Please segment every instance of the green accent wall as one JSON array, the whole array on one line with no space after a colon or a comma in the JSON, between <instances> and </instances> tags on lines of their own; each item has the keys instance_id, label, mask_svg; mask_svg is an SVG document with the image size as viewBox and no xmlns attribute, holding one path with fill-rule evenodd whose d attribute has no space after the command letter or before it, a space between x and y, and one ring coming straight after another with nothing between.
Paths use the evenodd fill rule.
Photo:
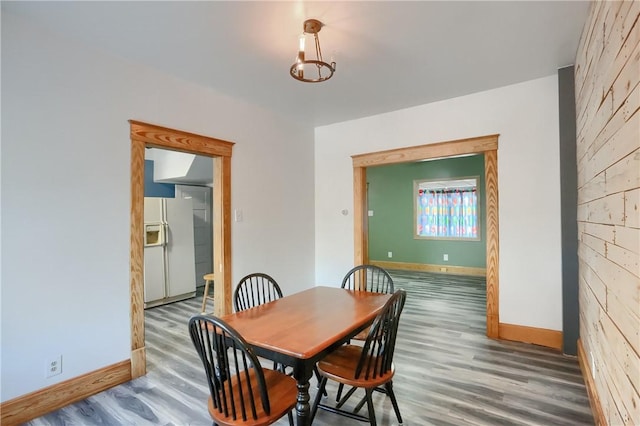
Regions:
<instances>
[{"instance_id":1,"label":"green accent wall","mask_svg":"<svg viewBox=\"0 0 640 426\"><path fill-rule=\"evenodd\" d=\"M486 264L486 209L484 159L484 155L373 167L367 168L368 199L368 210L373 211L373 216L369 216L369 261L386 261L485 268ZM414 180L430 180L463 177L479 177L479 219L480 241L465 241L414 239L414 197L413 190ZM443 254L448 254L448 261L443 261ZM392 251L392 258L388 257L388 251Z\"/></svg>"}]
</instances>

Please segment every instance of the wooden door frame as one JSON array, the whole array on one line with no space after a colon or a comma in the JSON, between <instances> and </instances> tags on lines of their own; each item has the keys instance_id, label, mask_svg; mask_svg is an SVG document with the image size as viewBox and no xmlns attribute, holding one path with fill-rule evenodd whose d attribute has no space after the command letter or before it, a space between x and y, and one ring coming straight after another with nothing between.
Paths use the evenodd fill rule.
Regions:
<instances>
[{"instance_id":1,"label":"wooden door frame","mask_svg":"<svg viewBox=\"0 0 640 426\"><path fill-rule=\"evenodd\" d=\"M357 155L352 156L354 179L354 261L356 265L368 263L369 259L368 247L368 225L366 168L369 167L419 161L424 159L443 158L467 154L484 154L485 166L486 220L486 335L491 338L499 338L499 247L498 194L498 170L497 166L498 134L389 150Z\"/></svg>"},{"instance_id":2,"label":"wooden door frame","mask_svg":"<svg viewBox=\"0 0 640 426\"><path fill-rule=\"evenodd\" d=\"M143 247L144 171L145 147L152 147L213 157L214 166L213 187L213 246L214 256L213 263L216 276L214 292L215 301L214 315L222 315L231 312L231 157L234 143L222 140L136 121L130 119L131 159L130 266L131 337L131 379L146 375L146 353L144 333L144 291L143 282L144 254Z\"/></svg>"}]
</instances>

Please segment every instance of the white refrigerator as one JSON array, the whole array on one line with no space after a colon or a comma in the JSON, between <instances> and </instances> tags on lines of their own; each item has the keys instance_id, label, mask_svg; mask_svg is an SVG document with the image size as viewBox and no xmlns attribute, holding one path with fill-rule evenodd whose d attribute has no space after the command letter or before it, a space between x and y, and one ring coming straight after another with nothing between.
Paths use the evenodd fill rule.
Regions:
<instances>
[{"instance_id":1,"label":"white refrigerator","mask_svg":"<svg viewBox=\"0 0 640 426\"><path fill-rule=\"evenodd\" d=\"M144 198L144 307L149 308L163 304L194 297L196 288L194 242L193 212L191 200L149 197Z\"/></svg>"}]
</instances>

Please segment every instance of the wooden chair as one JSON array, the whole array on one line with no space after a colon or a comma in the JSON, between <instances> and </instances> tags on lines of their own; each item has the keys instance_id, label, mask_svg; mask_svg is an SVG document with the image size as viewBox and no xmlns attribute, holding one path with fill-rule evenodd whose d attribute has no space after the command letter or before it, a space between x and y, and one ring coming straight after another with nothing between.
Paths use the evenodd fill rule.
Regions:
<instances>
[{"instance_id":1,"label":"wooden chair","mask_svg":"<svg viewBox=\"0 0 640 426\"><path fill-rule=\"evenodd\" d=\"M234 425L255 426L272 424L287 413L289 414L289 424L293 426L291 411L296 404L298 391L296 381L292 378L276 370L263 369L253 351L243 338L232 328L219 318L213 316L197 315L189 320L189 330L191 339L203 364L210 393L208 401L208 409L215 425Z\"/></svg>"},{"instance_id":2,"label":"wooden chair","mask_svg":"<svg viewBox=\"0 0 640 426\"><path fill-rule=\"evenodd\" d=\"M394 285L393 280L387 271L379 266L365 264L356 266L347 272L342 282L342 288L353 290L366 291L382 293L394 293ZM341 397L344 385L340 383L336 396L336 401L342 404L352 395L356 388L350 389L342 400ZM369 329L367 328L353 337L353 340L364 341L368 335Z\"/></svg>"},{"instance_id":3,"label":"wooden chair","mask_svg":"<svg viewBox=\"0 0 640 426\"><path fill-rule=\"evenodd\" d=\"M394 284L392 278L386 270L378 266L364 264L366 265L358 265L347 272L342 282L342 288L353 290L357 290L381 293L394 293Z\"/></svg>"},{"instance_id":4,"label":"wooden chair","mask_svg":"<svg viewBox=\"0 0 640 426\"><path fill-rule=\"evenodd\" d=\"M236 288L233 297L234 308L236 312L242 311L280 298L284 295L279 286L275 280L267 274L261 273L252 273L242 278Z\"/></svg>"},{"instance_id":5,"label":"wooden chair","mask_svg":"<svg viewBox=\"0 0 640 426\"><path fill-rule=\"evenodd\" d=\"M239 312L281 298L283 294L277 282L269 275L262 273L252 273L242 278L239 283L234 292L233 300L235 312ZM274 362L273 368L285 372L285 367Z\"/></svg>"},{"instance_id":6,"label":"wooden chair","mask_svg":"<svg viewBox=\"0 0 640 426\"><path fill-rule=\"evenodd\" d=\"M365 264L356 266L347 272L342 282L342 288L359 291L365 291L381 293L394 293L394 285L393 280L386 270L378 266ZM364 340L369 332L367 328L353 338L356 340Z\"/></svg>"},{"instance_id":7,"label":"wooden chair","mask_svg":"<svg viewBox=\"0 0 640 426\"><path fill-rule=\"evenodd\" d=\"M254 273L248 275L241 279L234 292L233 298L235 311L238 312L244 310L281 298L283 294L279 286L275 280L267 274L261 273ZM273 368L286 373L286 367L275 362ZM316 371L316 375L319 383L319 375ZM326 390L323 394L327 395Z\"/></svg>"},{"instance_id":8,"label":"wooden chair","mask_svg":"<svg viewBox=\"0 0 640 426\"><path fill-rule=\"evenodd\" d=\"M382 385L390 398L399 423L403 423L392 385L394 373L393 357L399 320L406 298L406 292L398 289L389 300L373 322L363 346L351 345L344 345L328 355L324 359L317 363L317 368L322 377L319 391L312 406L311 419L315 417L318 407L339 414L355 419L367 421L374 426L376 422L372 399L372 392ZM322 392L325 388L328 379L356 388L365 388L365 399L368 409L368 417L357 415L358 406L354 412L340 410L340 404L335 407L320 403Z\"/></svg>"}]
</instances>

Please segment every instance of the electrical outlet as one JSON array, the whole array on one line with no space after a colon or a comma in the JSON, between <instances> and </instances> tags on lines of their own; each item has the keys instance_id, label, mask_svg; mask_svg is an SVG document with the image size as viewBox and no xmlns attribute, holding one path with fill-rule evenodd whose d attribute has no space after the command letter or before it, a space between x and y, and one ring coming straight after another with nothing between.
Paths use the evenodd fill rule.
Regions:
<instances>
[{"instance_id":1,"label":"electrical outlet","mask_svg":"<svg viewBox=\"0 0 640 426\"><path fill-rule=\"evenodd\" d=\"M48 378L62 373L62 355L47 359L46 366L45 377Z\"/></svg>"},{"instance_id":2,"label":"electrical outlet","mask_svg":"<svg viewBox=\"0 0 640 426\"><path fill-rule=\"evenodd\" d=\"M390 250L388 253L388 258L392 258L392 253Z\"/></svg>"},{"instance_id":3,"label":"electrical outlet","mask_svg":"<svg viewBox=\"0 0 640 426\"><path fill-rule=\"evenodd\" d=\"M443 254L443 261L448 261L449 259L449 258L448 254Z\"/></svg>"}]
</instances>

